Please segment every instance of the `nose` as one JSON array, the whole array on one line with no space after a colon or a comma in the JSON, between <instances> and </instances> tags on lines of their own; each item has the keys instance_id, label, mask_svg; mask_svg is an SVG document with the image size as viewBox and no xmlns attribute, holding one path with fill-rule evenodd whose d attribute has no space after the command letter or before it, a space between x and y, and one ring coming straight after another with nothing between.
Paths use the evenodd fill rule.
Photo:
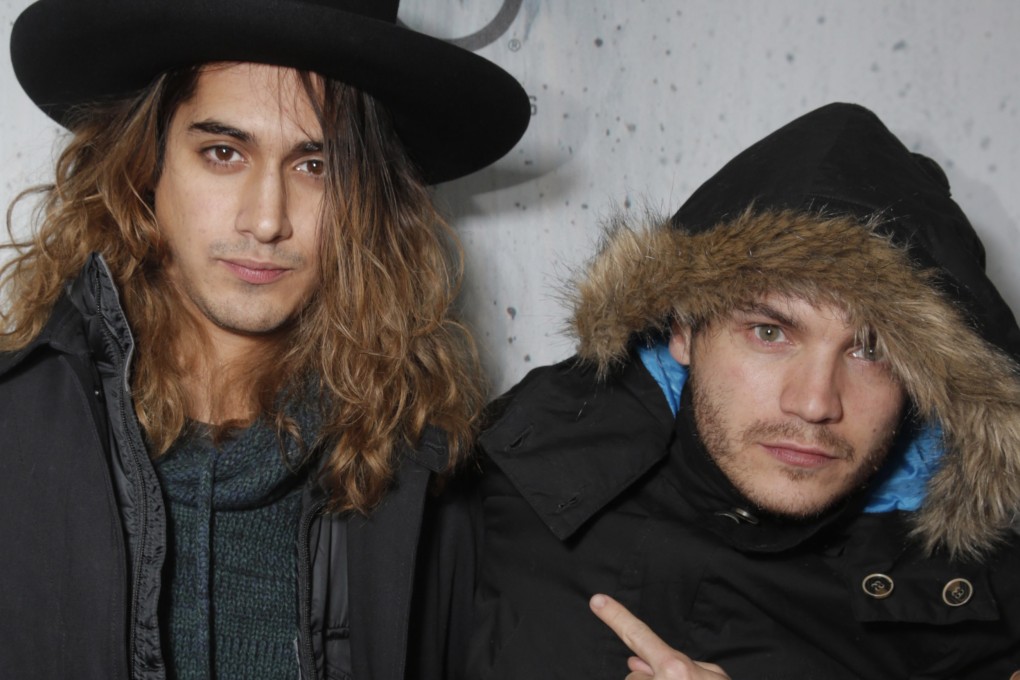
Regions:
<instances>
[{"instance_id":1,"label":"nose","mask_svg":"<svg viewBox=\"0 0 1020 680\"><path fill-rule=\"evenodd\" d=\"M780 406L784 413L796 416L806 422L818 424L837 422L842 418L842 386L840 364L838 358L825 356L799 356L793 359L784 378L785 383L781 392Z\"/></svg>"},{"instance_id":2,"label":"nose","mask_svg":"<svg viewBox=\"0 0 1020 680\"><path fill-rule=\"evenodd\" d=\"M274 168L262 168L250 174L246 183L242 204L237 219L237 228L239 232L249 234L261 243L272 243L289 238L292 232L287 209L287 188L283 173Z\"/></svg>"}]
</instances>

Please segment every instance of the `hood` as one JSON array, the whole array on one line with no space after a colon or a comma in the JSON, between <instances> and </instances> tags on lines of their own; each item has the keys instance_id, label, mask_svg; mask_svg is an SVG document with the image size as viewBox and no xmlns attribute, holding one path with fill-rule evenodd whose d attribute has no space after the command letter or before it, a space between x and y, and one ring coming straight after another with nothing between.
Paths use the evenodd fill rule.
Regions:
<instances>
[{"instance_id":1,"label":"hood","mask_svg":"<svg viewBox=\"0 0 1020 680\"><path fill-rule=\"evenodd\" d=\"M634 342L665 335L672 319L689 326L709 321L772 292L845 308L851 325L874 329L921 419L942 428L942 457L914 519L914 533L929 551L944 549L955 557L978 557L1002 540L1016 520L1020 506L1020 333L1013 315L984 273L984 251L973 229L950 195L947 180L935 162L908 151L871 112L856 105L833 104L801 117L743 152L698 189L670 220L650 218L638 226L619 218L609 227L599 253L580 276L571 294L579 355L606 373L625 361Z\"/></svg>"}]
</instances>

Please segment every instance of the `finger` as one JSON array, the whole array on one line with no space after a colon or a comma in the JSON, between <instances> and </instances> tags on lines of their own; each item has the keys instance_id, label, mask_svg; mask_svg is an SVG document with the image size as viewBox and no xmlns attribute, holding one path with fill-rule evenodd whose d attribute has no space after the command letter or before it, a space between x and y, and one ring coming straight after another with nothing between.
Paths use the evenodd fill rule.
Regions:
<instances>
[{"instance_id":1,"label":"finger","mask_svg":"<svg viewBox=\"0 0 1020 680\"><path fill-rule=\"evenodd\" d=\"M663 660L672 656L686 657L673 649L663 641L644 623L611 597L598 593L590 600L590 606L597 617L609 626L628 648L654 669Z\"/></svg>"},{"instance_id":2,"label":"finger","mask_svg":"<svg viewBox=\"0 0 1020 680\"><path fill-rule=\"evenodd\" d=\"M628 664L628 669L637 673L641 673L649 675L654 675L654 669L649 664L639 657L636 656L632 656L628 658L627 666Z\"/></svg>"},{"instance_id":3,"label":"finger","mask_svg":"<svg viewBox=\"0 0 1020 680\"><path fill-rule=\"evenodd\" d=\"M695 664L699 667L706 670L711 671L720 675L724 677L729 677L725 672L722 667L712 663L704 662L697 662L696 660Z\"/></svg>"}]
</instances>

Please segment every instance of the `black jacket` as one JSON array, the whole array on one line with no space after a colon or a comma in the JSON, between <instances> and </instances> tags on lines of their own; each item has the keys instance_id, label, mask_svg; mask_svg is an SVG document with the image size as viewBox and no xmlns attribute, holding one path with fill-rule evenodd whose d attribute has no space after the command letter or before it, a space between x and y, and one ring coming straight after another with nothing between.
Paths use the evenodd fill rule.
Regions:
<instances>
[{"instance_id":1,"label":"black jacket","mask_svg":"<svg viewBox=\"0 0 1020 680\"><path fill-rule=\"evenodd\" d=\"M814 523L779 525L761 519L758 525L733 520L732 507L706 491L704 462L687 459L692 450L686 418L673 416L660 389L638 359L604 382L596 379L593 368L575 360L535 370L498 405L502 414L480 439L489 460L479 488L485 514L484 553L469 676L476 679L573 678L622 679L630 652L588 608L588 598L597 591L614 596L674 647L696 659L718 663L735 679L866 679L945 678L1002 680L1020 669L1020 539L983 564L924 557L904 536L907 527L902 513L860 514L854 505ZM966 605L952 606L943 601L943 590L961 578L974 588ZM867 593L869 575L888 575L897 596L879 600Z\"/></svg>"},{"instance_id":2,"label":"black jacket","mask_svg":"<svg viewBox=\"0 0 1020 680\"><path fill-rule=\"evenodd\" d=\"M1009 678L1020 663L1020 327L985 272L984 250L936 162L909 151L873 113L857 105L832 104L806 114L749 147L698 188L672 218L638 225L621 215L571 293L578 358L533 372L497 407L503 411L480 441L489 461L481 487L485 524L477 625L471 651L473 677L619 678L625 675L626 649L588 610L587 599L597 591L616 596L676 648L699 660L715 661L736 678ZM663 340L674 323L693 330L759 303L766 293L837 307L867 336L876 338L891 374L904 388L916 426L937 441L926 454L912 459L909 441L894 444L872 490L811 522L747 521L751 504L738 496L693 438L688 409L674 412L635 353ZM889 480L903 481L911 492L875 506Z\"/></svg>"},{"instance_id":3,"label":"black jacket","mask_svg":"<svg viewBox=\"0 0 1020 680\"><path fill-rule=\"evenodd\" d=\"M56 306L45 329L26 349L0 357L0 543L5 546L0 563L0 678L74 678L153 680L166 677L160 647L158 612L162 568L166 550L166 522L161 491L130 402L128 377L133 341L106 266L95 256ZM464 639L474 558L466 509L452 494L437 500L429 492L433 475L447 464L443 434L430 429L415 450L402 451L394 489L370 517L323 515L324 494L314 485L304 495L298 548L299 656L304 678L336 677L337 667L353 668L355 679L446 678Z\"/></svg>"}]
</instances>

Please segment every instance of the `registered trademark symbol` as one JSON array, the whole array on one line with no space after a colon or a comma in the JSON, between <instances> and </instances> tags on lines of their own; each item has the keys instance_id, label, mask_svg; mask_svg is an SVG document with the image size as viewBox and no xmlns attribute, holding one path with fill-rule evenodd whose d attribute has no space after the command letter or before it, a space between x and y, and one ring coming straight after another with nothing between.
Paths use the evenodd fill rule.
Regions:
<instances>
[{"instance_id":1,"label":"registered trademark symbol","mask_svg":"<svg viewBox=\"0 0 1020 680\"><path fill-rule=\"evenodd\" d=\"M493 43L506 33L519 14L523 0L502 0L502 4L495 17L486 25L479 30L463 37L446 39L446 42L471 51L477 51ZM520 50L520 42L516 39L510 41L510 50L515 51ZM405 28L408 26L398 19L397 24Z\"/></svg>"},{"instance_id":2,"label":"registered trademark symbol","mask_svg":"<svg viewBox=\"0 0 1020 680\"><path fill-rule=\"evenodd\" d=\"M518 51L521 47L521 43L519 39L513 38L508 42L508 46L510 50L514 52Z\"/></svg>"}]
</instances>

